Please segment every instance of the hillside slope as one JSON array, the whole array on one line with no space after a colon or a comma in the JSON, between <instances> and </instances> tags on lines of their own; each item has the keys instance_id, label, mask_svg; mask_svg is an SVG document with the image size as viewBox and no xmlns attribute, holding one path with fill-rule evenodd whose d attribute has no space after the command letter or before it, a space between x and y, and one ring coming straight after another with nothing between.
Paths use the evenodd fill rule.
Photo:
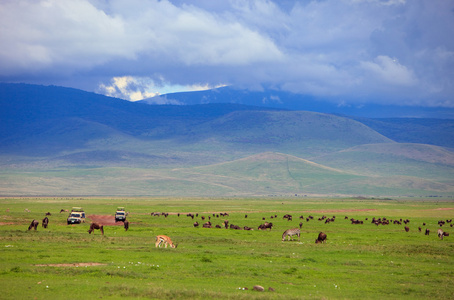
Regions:
<instances>
[{"instance_id":1,"label":"hillside slope","mask_svg":"<svg viewBox=\"0 0 454 300\"><path fill-rule=\"evenodd\" d=\"M25 85L14 85L0 84L1 94L0 98L2 125L0 133L0 152L7 154L44 157L80 164L92 163L96 166L118 166L116 157L125 157L121 154L126 152L135 166L134 156L141 157L138 163L143 163L143 157L153 157L153 165L161 165L172 159L188 160L188 164L207 164L228 159L233 159L258 152L277 151L306 156L330 152L367 143L388 143L392 141L358 122L347 118L317 113L286 111L233 104L212 104L187 106L169 105L153 106L116 99L72 89ZM105 157L98 162L93 159L83 161L87 156L79 153L99 153L94 157L100 157L101 151L107 151ZM200 152L209 152L220 157L200 162ZM164 157L164 162L155 161L159 157ZM121 160L123 165L129 161ZM114 156L112 151L118 151Z\"/></svg>"},{"instance_id":2,"label":"hillside slope","mask_svg":"<svg viewBox=\"0 0 454 300\"><path fill-rule=\"evenodd\" d=\"M334 153L311 158L312 161L332 167L359 174L374 174L378 176L411 176L441 181L449 183L454 183L454 152L442 147L420 144L412 144L393 143L389 144L373 144L357 146Z\"/></svg>"},{"instance_id":3,"label":"hillside slope","mask_svg":"<svg viewBox=\"0 0 454 300\"><path fill-rule=\"evenodd\" d=\"M110 195L141 196L146 195L204 196L325 194L334 195L434 195L453 196L454 156L452 149L424 144L398 143L362 123L347 117L314 112L281 110L235 104L175 105L150 105L130 102L67 88L6 84L0 84L0 195ZM430 128L425 125L425 137L430 137ZM410 127L419 122L411 121L403 127ZM447 132L452 132L449 121L446 125ZM417 136L417 130L409 130L410 134Z\"/></svg>"},{"instance_id":4,"label":"hillside slope","mask_svg":"<svg viewBox=\"0 0 454 300\"><path fill-rule=\"evenodd\" d=\"M204 166L180 168L78 168L39 170L25 172L0 170L0 190L2 195L16 195L99 196L265 196L319 196L323 195L336 196L360 196L382 197L405 196L452 196L454 192L454 182L447 175L452 173L453 167L444 170L444 176L439 172L434 176L424 177L422 172L426 166L405 166L419 171L412 175L399 175L395 173L378 173L350 170L338 169L282 153L266 152L227 162Z\"/></svg>"}]
</instances>

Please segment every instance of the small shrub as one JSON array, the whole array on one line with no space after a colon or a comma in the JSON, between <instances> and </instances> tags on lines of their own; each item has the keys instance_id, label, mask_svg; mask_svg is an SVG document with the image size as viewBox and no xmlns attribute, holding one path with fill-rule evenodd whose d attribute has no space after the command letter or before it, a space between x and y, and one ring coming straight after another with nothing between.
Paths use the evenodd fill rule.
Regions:
<instances>
[{"instance_id":1,"label":"small shrub","mask_svg":"<svg viewBox=\"0 0 454 300\"><path fill-rule=\"evenodd\" d=\"M201 260L201 262L210 263L212 263L212 260L211 259L206 257L202 257Z\"/></svg>"}]
</instances>

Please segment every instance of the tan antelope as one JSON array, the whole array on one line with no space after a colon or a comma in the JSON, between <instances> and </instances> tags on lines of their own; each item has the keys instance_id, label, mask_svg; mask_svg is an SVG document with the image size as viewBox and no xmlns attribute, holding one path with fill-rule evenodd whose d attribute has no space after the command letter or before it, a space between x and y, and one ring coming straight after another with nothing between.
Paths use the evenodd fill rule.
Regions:
<instances>
[{"instance_id":1,"label":"tan antelope","mask_svg":"<svg viewBox=\"0 0 454 300\"><path fill-rule=\"evenodd\" d=\"M103 225L101 225L97 223L91 223L90 227L88 231L89 235L90 234L96 229L100 230L103 236L104 234Z\"/></svg>"},{"instance_id":2,"label":"tan antelope","mask_svg":"<svg viewBox=\"0 0 454 300\"><path fill-rule=\"evenodd\" d=\"M177 248L178 245L173 244L173 243L169 237L165 235L158 235L157 237L156 235L156 240L155 247L159 247L160 248L162 244L165 244L165 247L166 249L169 244L171 248Z\"/></svg>"},{"instance_id":3,"label":"tan antelope","mask_svg":"<svg viewBox=\"0 0 454 300\"><path fill-rule=\"evenodd\" d=\"M445 232L441 229L438 229L438 236L442 241L444 236L449 236L449 233Z\"/></svg>"},{"instance_id":4,"label":"tan antelope","mask_svg":"<svg viewBox=\"0 0 454 300\"><path fill-rule=\"evenodd\" d=\"M300 229L298 228L292 228L294 229L289 229L284 232L282 236L282 241L284 241L286 236L287 236L289 241L291 236L293 241L293 235L297 235L298 237L298 242L300 239Z\"/></svg>"}]
</instances>

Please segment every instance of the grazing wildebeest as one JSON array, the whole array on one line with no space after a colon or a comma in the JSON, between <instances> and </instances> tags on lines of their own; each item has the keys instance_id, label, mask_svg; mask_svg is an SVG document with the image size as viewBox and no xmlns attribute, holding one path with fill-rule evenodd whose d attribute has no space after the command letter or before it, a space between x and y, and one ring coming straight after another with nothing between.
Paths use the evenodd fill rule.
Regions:
<instances>
[{"instance_id":1,"label":"grazing wildebeest","mask_svg":"<svg viewBox=\"0 0 454 300\"><path fill-rule=\"evenodd\" d=\"M51 214L52 213L48 212L44 215L49 216L51 216Z\"/></svg>"},{"instance_id":2,"label":"grazing wildebeest","mask_svg":"<svg viewBox=\"0 0 454 300\"><path fill-rule=\"evenodd\" d=\"M129 228L129 222L130 221L126 220L124 222L124 228L126 232Z\"/></svg>"},{"instance_id":3,"label":"grazing wildebeest","mask_svg":"<svg viewBox=\"0 0 454 300\"><path fill-rule=\"evenodd\" d=\"M101 232L103 236L104 234L103 225L99 225L98 223L91 223L90 228L88 231L89 235L90 234L96 229L99 229Z\"/></svg>"},{"instance_id":4,"label":"grazing wildebeest","mask_svg":"<svg viewBox=\"0 0 454 300\"><path fill-rule=\"evenodd\" d=\"M431 230L427 229L425 231L425 235L429 235L430 231Z\"/></svg>"},{"instance_id":5,"label":"grazing wildebeest","mask_svg":"<svg viewBox=\"0 0 454 300\"><path fill-rule=\"evenodd\" d=\"M224 220L224 225L227 230L228 228L229 221L228 220Z\"/></svg>"},{"instance_id":6,"label":"grazing wildebeest","mask_svg":"<svg viewBox=\"0 0 454 300\"><path fill-rule=\"evenodd\" d=\"M404 227L406 232L409 232L410 228L407 226Z\"/></svg>"},{"instance_id":7,"label":"grazing wildebeest","mask_svg":"<svg viewBox=\"0 0 454 300\"><path fill-rule=\"evenodd\" d=\"M316 244L321 243L325 243L327 238L327 235L325 233L321 232L320 232L316 240L315 241Z\"/></svg>"},{"instance_id":8,"label":"grazing wildebeest","mask_svg":"<svg viewBox=\"0 0 454 300\"><path fill-rule=\"evenodd\" d=\"M194 222L193 225L194 227L198 227L199 225L199 223L198 222Z\"/></svg>"},{"instance_id":9,"label":"grazing wildebeest","mask_svg":"<svg viewBox=\"0 0 454 300\"><path fill-rule=\"evenodd\" d=\"M301 221L299 224L299 228L301 229L303 225L303 223Z\"/></svg>"},{"instance_id":10,"label":"grazing wildebeest","mask_svg":"<svg viewBox=\"0 0 454 300\"><path fill-rule=\"evenodd\" d=\"M286 236L287 236L289 241L291 237L293 241L293 235L297 235L298 237L298 242L300 239L300 229L298 228L292 228L294 229L289 229L284 232L282 236L282 241L284 241Z\"/></svg>"},{"instance_id":11,"label":"grazing wildebeest","mask_svg":"<svg viewBox=\"0 0 454 300\"><path fill-rule=\"evenodd\" d=\"M205 223L201 226L204 228L212 228L211 222L210 223L209 221Z\"/></svg>"},{"instance_id":12,"label":"grazing wildebeest","mask_svg":"<svg viewBox=\"0 0 454 300\"><path fill-rule=\"evenodd\" d=\"M270 223L266 222L263 224L259 225L258 229L261 230L265 230L269 228L271 230L273 225L270 221Z\"/></svg>"},{"instance_id":13,"label":"grazing wildebeest","mask_svg":"<svg viewBox=\"0 0 454 300\"><path fill-rule=\"evenodd\" d=\"M48 217L45 217L42 221L42 227L47 228L48 226L49 221Z\"/></svg>"},{"instance_id":14,"label":"grazing wildebeest","mask_svg":"<svg viewBox=\"0 0 454 300\"><path fill-rule=\"evenodd\" d=\"M34 228L34 230L37 230L37 225L38 227L39 223L37 220L33 220L28 228L28 230L32 230L30 229Z\"/></svg>"},{"instance_id":15,"label":"grazing wildebeest","mask_svg":"<svg viewBox=\"0 0 454 300\"><path fill-rule=\"evenodd\" d=\"M169 244L171 248L177 248L178 245L173 243L169 237L165 235L158 235L157 237L156 235L156 240L155 247L159 247L160 248L162 244L165 244L165 247L166 249Z\"/></svg>"}]
</instances>

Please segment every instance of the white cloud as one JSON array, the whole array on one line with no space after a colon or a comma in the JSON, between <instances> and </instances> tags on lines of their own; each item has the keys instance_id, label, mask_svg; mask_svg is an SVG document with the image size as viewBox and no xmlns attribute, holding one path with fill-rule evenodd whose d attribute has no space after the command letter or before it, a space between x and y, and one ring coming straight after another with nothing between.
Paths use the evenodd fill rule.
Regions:
<instances>
[{"instance_id":1,"label":"white cloud","mask_svg":"<svg viewBox=\"0 0 454 300\"><path fill-rule=\"evenodd\" d=\"M180 85L173 85L166 81L161 77L159 82L157 84L152 78L144 77L122 76L124 77L114 77L107 84L101 83L98 87L97 92L113 97L119 98L132 101L136 101L158 96L166 93L188 91L198 91L221 87L226 85L221 84L215 86L211 86L207 84L196 84L184 86ZM159 103L167 99L158 97L156 101Z\"/></svg>"},{"instance_id":2,"label":"white cloud","mask_svg":"<svg viewBox=\"0 0 454 300\"><path fill-rule=\"evenodd\" d=\"M134 61L140 55L148 59L162 59L188 65L196 64L213 65L222 65L229 64L238 65L279 59L281 53L270 39L234 21L221 18L191 6L176 7L167 1L112 1L108 14L88 1L59 0L40 1L10 1L0 4L0 22L2 49L0 53L0 62L9 68L2 67L0 75L28 72L30 66L39 71L48 68L70 68L75 71L93 68L119 58Z\"/></svg>"},{"instance_id":3,"label":"white cloud","mask_svg":"<svg viewBox=\"0 0 454 300\"><path fill-rule=\"evenodd\" d=\"M159 95L159 93L155 92L150 92L145 89L155 86L153 82L145 78L135 78L131 76L124 76L122 77L115 77L111 79L110 85L100 84L98 88L98 92L110 96L132 101L143 100L141 99L152 97Z\"/></svg>"},{"instance_id":4,"label":"white cloud","mask_svg":"<svg viewBox=\"0 0 454 300\"><path fill-rule=\"evenodd\" d=\"M373 62L369 61L365 62L361 62L361 67L369 73L369 74L385 83L393 85L412 86L418 83L412 71L407 68L399 63L397 59L393 59L387 56L378 56Z\"/></svg>"},{"instance_id":5,"label":"white cloud","mask_svg":"<svg viewBox=\"0 0 454 300\"><path fill-rule=\"evenodd\" d=\"M453 1L439 0L328 0L320 1L274 0L229 0L221 1L199 0L190 1L178 0L0 0L0 81L15 81L54 84L64 83L69 86L98 91L128 99L137 99L153 94L189 89L199 84L210 86L225 84L257 88L266 86L319 96L338 95L351 101L373 99L419 98L419 103L454 103L454 38ZM382 87L377 90L377 81Z\"/></svg>"}]
</instances>

